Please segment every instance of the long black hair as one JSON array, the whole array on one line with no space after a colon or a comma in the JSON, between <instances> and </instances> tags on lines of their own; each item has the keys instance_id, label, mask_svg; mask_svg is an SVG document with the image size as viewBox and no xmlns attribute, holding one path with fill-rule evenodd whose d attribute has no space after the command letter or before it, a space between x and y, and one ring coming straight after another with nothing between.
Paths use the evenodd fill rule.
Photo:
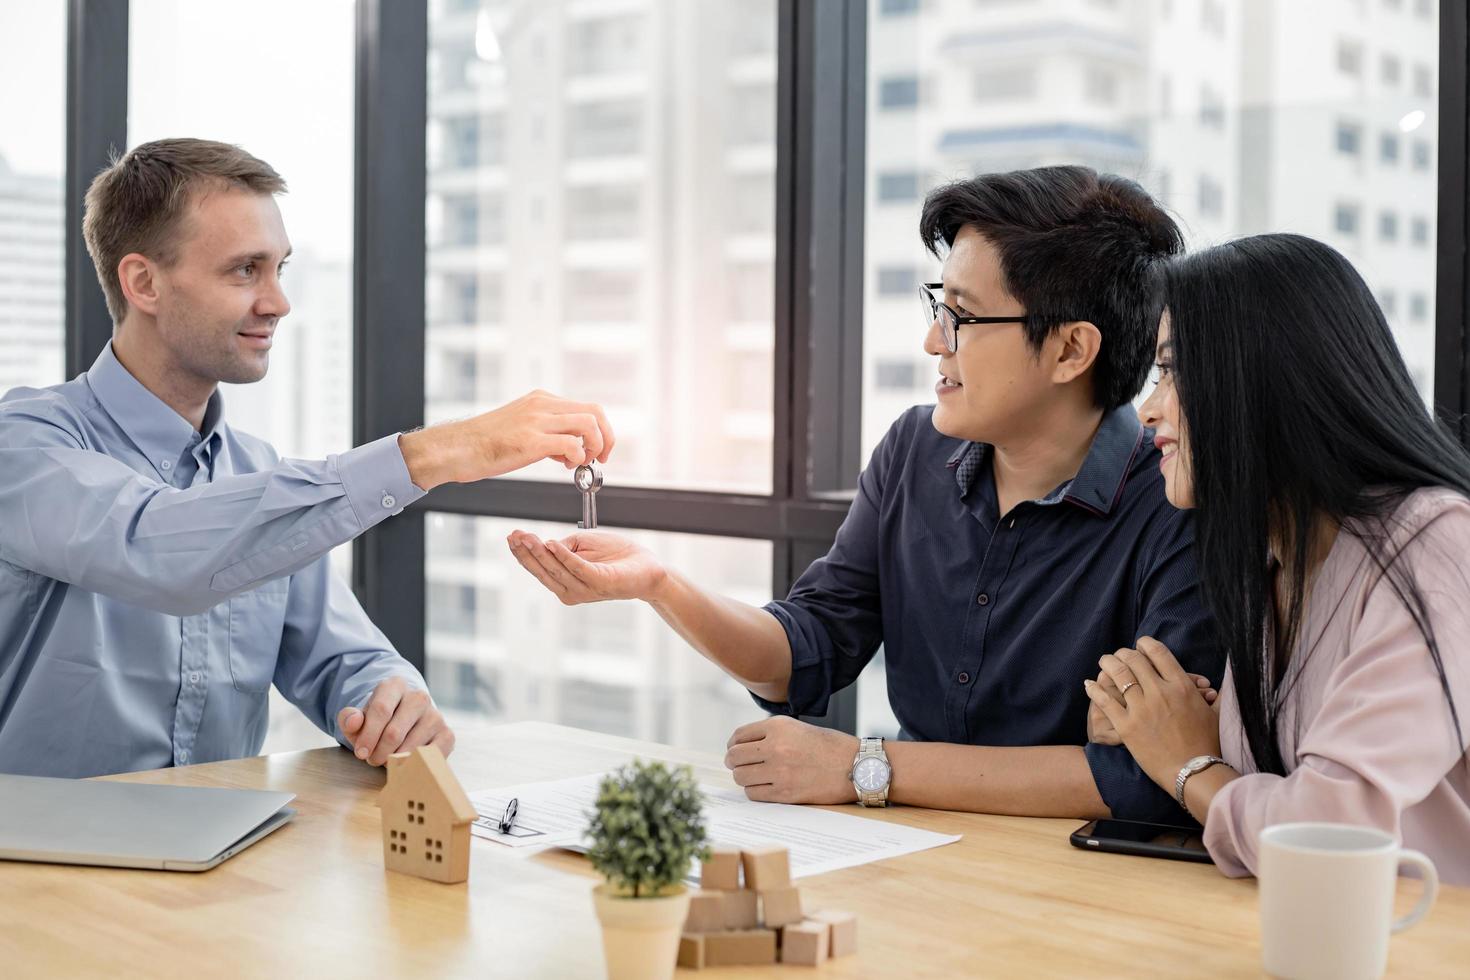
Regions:
<instances>
[{"instance_id":1,"label":"long black hair","mask_svg":"<svg viewBox=\"0 0 1470 980\"><path fill-rule=\"evenodd\" d=\"M1301 631L1308 561L1322 517L1357 537L1418 626L1438 672L1458 736L1460 723L1423 598L1405 562L1395 561L1407 543L1392 544L1394 514L1408 495L1421 488L1444 487L1470 497L1470 454L1432 419L1400 355L1389 327L1367 284L1341 254L1325 244L1298 235L1272 234L1240 239L1173 262L1165 273L1171 332L1170 357L1192 464L1202 583L1229 659L1246 740L1258 771L1286 775L1278 728L1292 685L1280 683L1301 670L1285 671ZM1277 618L1269 551L1274 540L1281 553L1278 588L1286 590L1283 615Z\"/></svg>"}]
</instances>

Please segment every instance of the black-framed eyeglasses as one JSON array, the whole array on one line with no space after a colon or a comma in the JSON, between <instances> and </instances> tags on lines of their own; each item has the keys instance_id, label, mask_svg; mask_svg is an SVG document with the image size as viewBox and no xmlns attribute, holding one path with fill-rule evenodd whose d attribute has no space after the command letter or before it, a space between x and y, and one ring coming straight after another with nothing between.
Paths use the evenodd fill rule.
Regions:
<instances>
[{"instance_id":1,"label":"black-framed eyeglasses","mask_svg":"<svg viewBox=\"0 0 1470 980\"><path fill-rule=\"evenodd\" d=\"M926 318L926 328L938 320L947 350L951 353L957 353L958 331L959 325L979 324L1026 323L1025 315L980 317L962 315L938 299L935 292L943 293L943 283L919 283L919 290L923 312Z\"/></svg>"}]
</instances>

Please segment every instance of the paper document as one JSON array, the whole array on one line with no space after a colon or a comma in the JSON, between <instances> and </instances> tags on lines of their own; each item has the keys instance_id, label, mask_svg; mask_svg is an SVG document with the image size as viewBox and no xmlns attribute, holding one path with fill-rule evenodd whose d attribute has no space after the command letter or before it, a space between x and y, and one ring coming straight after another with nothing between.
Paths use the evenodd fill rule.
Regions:
<instances>
[{"instance_id":1,"label":"paper document","mask_svg":"<svg viewBox=\"0 0 1470 980\"><path fill-rule=\"evenodd\" d=\"M701 785L708 838L712 845L734 847L769 843L789 847L791 875L797 878L855 866L956 842L961 839L895 823L803 806L752 802L739 789ZM584 834L603 773L472 793L469 798L481 817L472 824L472 833L511 847L548 846L584 849ZM497 826L510 799L518 799L518 817L510 835L501 835ZM696 866L690 880L698 880Z\"/></svg>"}]
</instances>

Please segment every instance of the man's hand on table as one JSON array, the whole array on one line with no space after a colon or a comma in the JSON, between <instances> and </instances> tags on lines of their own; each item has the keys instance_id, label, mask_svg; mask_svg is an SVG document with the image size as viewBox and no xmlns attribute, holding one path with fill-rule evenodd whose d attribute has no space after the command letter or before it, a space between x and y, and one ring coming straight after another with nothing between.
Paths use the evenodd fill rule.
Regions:
<instances>
[{"instance_id":1,"label":"man's hand on table","mask_svg":"<svg viewBox=\"0 0 1470 980\"><path fill-rule=\"evenodd\" d=\"M410 687L402 678L390 678L376 687L364 710L353 707L343 708L338 717L339 729L351 740L357 757L375 766L383 766L392 753L406 752L427 744L436 745L446 757L453 751L456 737L426 691Z\"/></svg>"},{"instance_id":2,"label":"man's hand on table","mask_svg":"<svg viewBox=\"0 0 1470 980\"><path fill-rule=\"evenodd\" d=\"M839 804L856 802L857 796L851 777L851 769L859 749L858 739L854 736L802 722L788 716L774 716L738 728L730 738L725 763L750 800L799 804Z\"/></svg>"}]
</instances>

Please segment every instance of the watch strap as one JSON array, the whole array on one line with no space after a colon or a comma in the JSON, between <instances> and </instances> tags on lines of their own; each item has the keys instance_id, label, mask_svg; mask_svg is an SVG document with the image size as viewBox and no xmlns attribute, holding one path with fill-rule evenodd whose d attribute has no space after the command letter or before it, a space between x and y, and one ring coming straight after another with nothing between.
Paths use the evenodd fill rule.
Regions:
<instances>
[{"instance_id":1,"label":"watch strap","mask_svg":"<svg viewBox=\"0 0 1470 980\"><path fill-rule=\"evenodd\" d=\"M853 766L854 776L858 764L869 758L878 758L890 767L890 780L880 791L868 791L859 786L854 777L854 786L857 792L859 804L866 807L886 807L888 794L891 783L891 765L883 748L883 737L861 737L860 742L860 749Z\"/></svg>"},{"instance_id":2,"label":"watch strap","mask_svg":"<svg viewBox=\"0 0 1470 980\"><path fill-rule=\"evenodd\" d=\"M1227 761L1217 756L1210 755L1196 757L1188 761L1181 769L1176 778L1176 800L1180 806L1188 812L1188 807L1185 800L1185 788L1189 778L1215 765L1228 765Z\"/></svg>"}]
</instances>

